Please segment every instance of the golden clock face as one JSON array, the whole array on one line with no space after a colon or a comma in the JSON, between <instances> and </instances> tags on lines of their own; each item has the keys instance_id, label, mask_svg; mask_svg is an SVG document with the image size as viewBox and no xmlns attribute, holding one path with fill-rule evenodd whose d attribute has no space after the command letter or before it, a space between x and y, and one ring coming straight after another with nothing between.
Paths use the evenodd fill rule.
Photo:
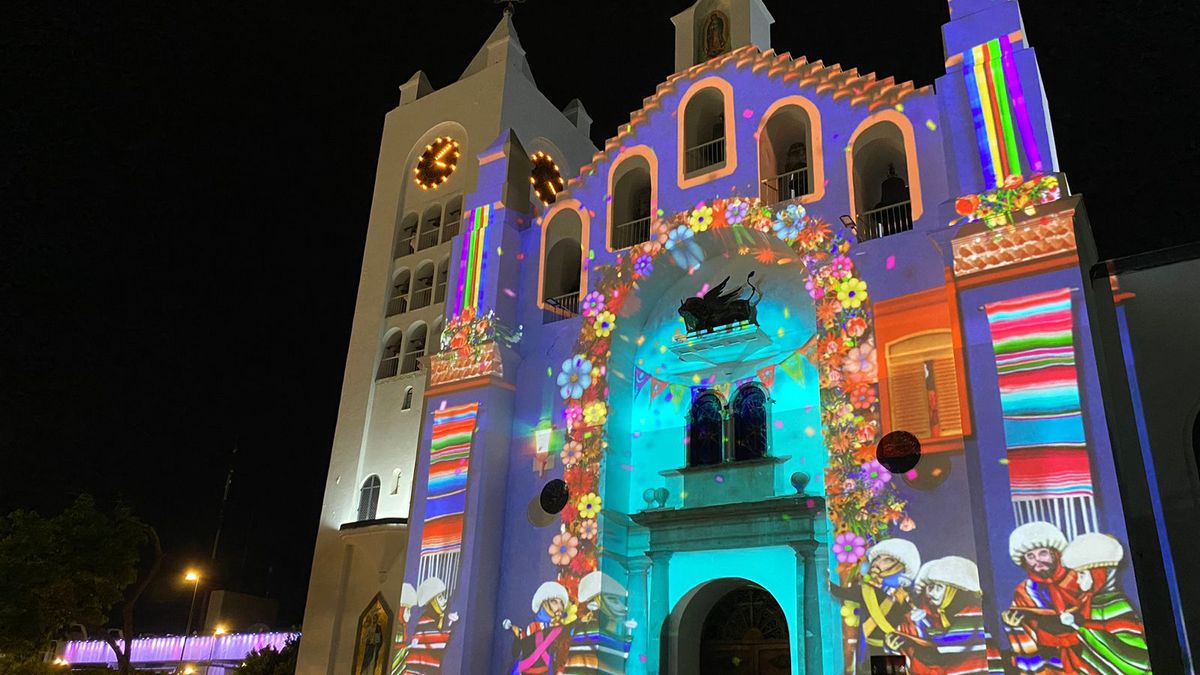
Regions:
<instances>
[{"instance_id":1,"label":"golden clock face","mask_svg":"<svg viewBox=\"0 0 1200 675\"><path fill-rule=\"evenodd\" d=\"M414 181L424 190L435 189L445 182L455 170L460 156L459 143L450 137L439 137L428 145L420 157L414 170Z\"/></svg>"},{"instance_id":2,"label":"golden clock face","mask_svg":"<svg viewBox=\"0 0 1200 675\"><path fill-rule=\"evenodd\" d=\"M530 178L534 191L539 200L548 205L554 202L557 196L565 187L565 182L558 167L550 156L543 152L539 151L531 156L533 166Z\"/></svg>"}]
</instances>

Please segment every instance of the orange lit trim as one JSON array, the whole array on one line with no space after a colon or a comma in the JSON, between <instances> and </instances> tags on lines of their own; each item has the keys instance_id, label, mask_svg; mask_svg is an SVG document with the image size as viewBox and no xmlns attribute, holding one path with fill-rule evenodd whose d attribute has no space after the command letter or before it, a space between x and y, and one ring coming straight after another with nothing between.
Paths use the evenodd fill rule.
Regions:
<instances>
[{"instance_id":1,"label":"orange lit trim","mask_svg":"<svg viewBox=\"0 0 1200 675\"><path fill-rule=\"evenodd\" d=\"M587 272L589 259L590 223L589 211L576 198L557 200L541 218L541 226L538 270L537 305L541 310L546 308L543 299L546 246L546 238L549 227L553 219L559 212L568 210L575 211L580 220L580 244L581 248L580 267L580 295L581 299L587 292Z\"/></svg>"},{"instance_id":2,"label":"orange lit trim","mask_svg":"<svg viewBox=\"0 0 1200 675\"><path fill-rule=\"evenodd\" d=\"M631 157L641 157L646 161L650 172L651 188L651 203L650 208L652 223L656 216L658 207L658 194L659 172L657 157L653 149L646 145L639 145L624 149L619 153L610 166L608 177L608 196L606 228L607 234L605 244L606 248L610 253L619 249L612 248L613 216L613 199L617 170L623 163Z\"/></svg>"},{"instance_id":3,"label":"orange lit trim","mask_svg":"<svg viewBox=\"0 0 1200 675\"><path fill-rule=\"evenodd\" d=\"M709 76L694 82L682 96L676 111L677 125L677 183L680 189L690 188L730 175L736 170L737 164L736 131L736 117L734 113L733 92L732 85L721 77ZM700 174L689 178L685 176L686 145L685 136L686 108L692 97L705 89L714 88L722 92L725 122L726 158L724 167Z\"/></svg>"},{"instance_id":4,"label":"orange lit trim","mask_svg":"<svg viewBox=\"0 0 1200 675\"><path fill-rule=\"evenodd\" d=\"M772 116L782 108L791 105L798 106L806 112L809 120L808 138L812 160L810 168L813 187L813 193L799 197L799 202L805 204L814 202L823 198L825 190L823 140L821 122L819 109L806 97L794 95L780 99L770 106L762 118L755 135L759 148L758 175L758 187L760 195L763 178L762 171L761 153L762 136L766 126Z\"/></svg>"},{"instance_id":5,"label":"orange lit trim","mask_svg":"<svg viewBox=\"0 0 1200 675\"><path fill-rule=\"evenodd\" d=\"M874 125L883 122L892 122L899 130L903 140L908 169L907 174L913 222L917 221L923 214L923 204L921 188L920 169L913 127L910 120L903 114L893 109L884 109L865 118L851 136L845 150L847 172L850 216L856 220L858 216L856 201L854 173L854 147L860 135Z\"/></svg>"}]
</instances>

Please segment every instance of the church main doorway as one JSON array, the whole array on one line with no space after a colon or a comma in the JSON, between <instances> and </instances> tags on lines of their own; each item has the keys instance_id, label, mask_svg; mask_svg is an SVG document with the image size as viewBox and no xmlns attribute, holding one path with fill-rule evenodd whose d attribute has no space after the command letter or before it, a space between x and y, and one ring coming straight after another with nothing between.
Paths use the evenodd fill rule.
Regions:
<instances>
[{"instance_id":1,"label":"church main doorway","mask_svg":"<svg viewBox=\"0 0 1200 675\"><path fill-rule=\"evenodd\" d=\"M711 607L703 623L700 648L701 675L786 675L790 673L791 658L786 617L781 608L767 591L755 585L744 585L728 592Z\"/></svg>"}]
</instances>

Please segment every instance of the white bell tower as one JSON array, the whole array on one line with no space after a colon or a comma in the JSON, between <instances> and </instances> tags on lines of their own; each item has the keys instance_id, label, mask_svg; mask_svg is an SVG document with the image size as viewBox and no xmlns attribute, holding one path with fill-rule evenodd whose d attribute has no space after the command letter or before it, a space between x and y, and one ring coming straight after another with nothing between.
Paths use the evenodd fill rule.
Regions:
<instances>
[{"instance_id":1,"label":"white bell tower","mask_svg":"<svg viewBox=\"0 0 1200 675\"><path fill-rule=\"evenodd\" d=\"M762 0L700 0L690 7L672 18L676 30L675 51L675 71L679 72L738 48L752 44L763 50L770 49L770 29L774 20Z\"/></svg>"}]
</instances>

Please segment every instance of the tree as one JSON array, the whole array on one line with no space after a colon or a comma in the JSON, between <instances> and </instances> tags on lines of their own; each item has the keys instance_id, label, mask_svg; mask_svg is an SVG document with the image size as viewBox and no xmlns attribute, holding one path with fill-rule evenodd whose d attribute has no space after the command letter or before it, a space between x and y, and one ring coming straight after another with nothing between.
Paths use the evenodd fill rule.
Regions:
<instances>
[{"instance_id":1,"label":"tree","mask_svg":"<svg viewBox=\"0 0 1200 675\"><path fill-rule=\"evenodd\" d=\"M20 658L40 654L68 624L78 623L103 636L116 655L121 673L133 673L128 653L133 633L133 608L161 564L162 550L156 531L132 515L129 509L120 505L108 513L99 510L90 495L84 495L60 514L50 519L21 509L0 518L0 652ZM124 644L119 646L107 629L109 615L118 605L121 609Z\"/></svg>"},{"instance_id":2,"label":"tree","mask_svg":"<svg viewBox=\"0 0 1200 675\"><path fill-rule=\"evenodd\" d=\"M281 650L277 650L269 646L248 655L242 665L235 670L236 675L294 675L296 667L299 645L299 640L294 638L287 642Z\"/></svg>"}]
</instances>

